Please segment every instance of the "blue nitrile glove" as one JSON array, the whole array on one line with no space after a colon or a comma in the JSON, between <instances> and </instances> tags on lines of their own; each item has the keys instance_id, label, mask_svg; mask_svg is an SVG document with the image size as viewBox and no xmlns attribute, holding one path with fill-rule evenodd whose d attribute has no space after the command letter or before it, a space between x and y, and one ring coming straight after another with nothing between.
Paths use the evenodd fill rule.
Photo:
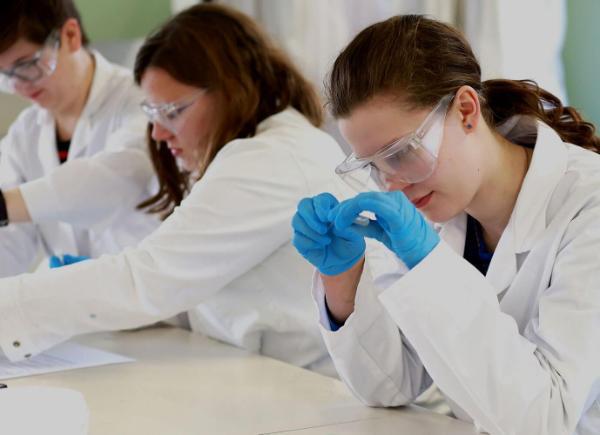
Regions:
<instances>
[{"instance_id":1,"label":"blue nitrile glove","mask_svg":"<svg viewBox=\"0 0 600 435\"><path fill-rule=\"evenodd\" d=\"M377 240L381 242L394 253L411 269L427 256L437 245L440 239L437 233L401 191L392 191L390 192L364 192L351 199L344 201L331 211L328 217L334 224L337 231L352 231ZM371 220L367 226L356 225L354 221L359 214L365 211L371 212L376 215L376 220Z\"/></svg>"},{"instance_id":2,"label":"blue nitrile glove","mask_svg":"<svg viewBox=\"0 0 600 435\"><path fill-rule=\"evenodd\" d=\"M326 275L337 275L349 269L363 257L365 250L365 242L363 236L351 230L336 230L328 219L329 212L340 203L331 193L322 193L314 197L301 199L297 211L292 220L292 226L294 230L293 244L301 255L311 263L322 273Z\"/></svg>"},{"instance_id":3,"label":"blue nitrile glove","mask_svg":"<svg viewBox=\"0 0 600 435\"><path fill-rule=\"evenodd\" d=\"M87 260L91 257L83 256L76 256L65 254L62 258L55 256L51 256L49 260L49 268L57 268L68 265L76 263L82 261Z\"/></svg>"}]
</instances>

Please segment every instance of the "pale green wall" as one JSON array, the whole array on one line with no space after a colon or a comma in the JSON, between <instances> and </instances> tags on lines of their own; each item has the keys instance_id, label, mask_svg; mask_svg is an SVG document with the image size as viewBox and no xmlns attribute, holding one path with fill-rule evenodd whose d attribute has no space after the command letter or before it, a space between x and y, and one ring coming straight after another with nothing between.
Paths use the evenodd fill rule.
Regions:
<instances>
[{"instance_id":1,"label":"pale green wall","mask_svg":"<svg viewBox=\"0 0 600 435\"><path fill-rule=\"evenodd\" d=\"M568 0L568 20L567 35L563 54L565 63L565 75L570 104L582 110L585 116L593 122L600 128L600 0Z\"/></svg>"},{"instance_id":2,"label":"pale green wall","mask_svg":"<svg viewBox=\"0 0 600 435\"><path fill-rule=\"evenodd\" d=\"M91 40L96 42L103 41L143 38L152 30L169 17L170 13L170 0L74 0L82 16L82 20Z\"/></svg>"}]
</instances>

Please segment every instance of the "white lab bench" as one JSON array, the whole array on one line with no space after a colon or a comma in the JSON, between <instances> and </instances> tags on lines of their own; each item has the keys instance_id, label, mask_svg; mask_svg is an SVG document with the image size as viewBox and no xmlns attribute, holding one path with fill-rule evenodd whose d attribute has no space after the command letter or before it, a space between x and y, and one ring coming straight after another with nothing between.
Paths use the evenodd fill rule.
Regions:
<instances>
[{"instance_id":1,"label":"white lab bench","mask_svg":"<svg viewBox=\"0 0 600 435\"><path fill-rule=\"evenodd\" d=\"M341 434L460 435L477 433L473 426L453 419L416 408L388 409L368 408L357 401L340 381L223 344L197 334L173 327L154 327L137 331L96 334L76 339L81 343L135 358L137 362L74 370L5 381L9 386L40 386L63 387L78 390L84 395L90 410L90 435L122 434L127 435L205 434L219 435L292 433L296 435Z\"/></svg>"}]
</instances>

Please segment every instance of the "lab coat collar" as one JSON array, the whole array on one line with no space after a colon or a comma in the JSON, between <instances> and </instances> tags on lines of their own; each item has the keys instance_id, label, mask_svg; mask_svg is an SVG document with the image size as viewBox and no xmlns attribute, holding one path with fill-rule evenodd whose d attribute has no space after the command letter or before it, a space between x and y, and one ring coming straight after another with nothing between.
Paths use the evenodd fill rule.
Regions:
<instances>
[{"instance_id":1,"label":"lab coat collar","mask_svg":"<svg viewBox=\"0 0 600 435\"><path fill-rule=\"evenodd\" d=\"M43 108L39 107L38 106L37 111L36 121L39 126L43 126L48 124L52 124L54 123L54 119L50 112Z\"/></svg>"},{"instance_id":2,"label":"lab coat collar","mask_svg":"<svg viewBox=\"0 0 600 435\"><path fill-rule=\"evenodd\" d=\"M512 282L517 272L517 255L525 254L531 250L546 228L546 211L553 192L567 170L568 152L566 146L556 132L542 122L537 122L537 138L531 163L507 226L495 250L486 278L493 286L498 294L504 291ZM466 231L466 213L462 213L441 226L440 235L459 255L463 256Z\"/></svg>"},{"instance_id":3,"label":"lab coat collar","mask_svg":"<svg viewBox=\"0 0 600 435\"><path fill-rule=\"evenodd\" d=\"M116 67L106 60L99 52L92 50L91 53L95 61L95 68L93 80L88 99L82 113L81 118L94 116L110 98L114 98L114 96L104 90L108 85ZM133 81L131 86L134 86Z\"/></svg>"},{"instance_id":4,"label":"lab coat collar","mask_svg":"<svg viewBox=\"0 0 600 435\"><path fill-rule=\"evenodd\" d=\"M303 115L291 106L266 118L257 125L256 132L257 135L276 126L284 125L288 125L309 124L309 122L304 115Z\"/></svg>"},{"instance_id":5,"label":"lab coat collar","mask_svg":"<svg viewBox=\"0 0 600 435\"><path fill-rule=\"evenodd\" d=\"M546 211L553 192L566 171L568 158L568 154L566 146L556 132L542 122L537 122L537 138L531 162L507 226L497 246L488 270L486 277L499 294L508 288L513 281L518 271L517 258L519 254L525 255L530 251L546 229Z\"/></svg>"},{"instance_id":6,"label":"lab coat collar","mask_svg":"<svg viewBox=\"0 0 600 435\"><path fill-rule=\"evenodd\" d=\"M466 237L467 214L463 212L450 220L442 224L434 224L434 227L439 230L440 238L444 240L458 255L463 256Z\"/></svg>"},{"instance_id":7,"label":"lab coat collar","mask_svg":"<svg viewBox=\"0 0 600 435\"><path fill-rule=\"evenodd\" d=\"M524 253L530 251L546 228L546 210L556 187L566 172L568 160L568 150L566 145L554 130L542 122L538 122L537 127L538 136L530 165L519 194L511 218L513 222L511 229L514 234L514 253Z\"/></svg>"},{"instance_id":8,"label":"lab coat collar","mask_svg":"<svg viewBox=\"0 0 600 435\"><path fill-rule=\"evenodd\" d=\"M38 147L38 151L40 159L40 164L42 165L44 174L51 173L54 169L60 165L56 145L56 139L55 124L51 115L45 110L42 112L47 114L47 117L39 124L40 131Z\"/></svg>"}]
</instances>

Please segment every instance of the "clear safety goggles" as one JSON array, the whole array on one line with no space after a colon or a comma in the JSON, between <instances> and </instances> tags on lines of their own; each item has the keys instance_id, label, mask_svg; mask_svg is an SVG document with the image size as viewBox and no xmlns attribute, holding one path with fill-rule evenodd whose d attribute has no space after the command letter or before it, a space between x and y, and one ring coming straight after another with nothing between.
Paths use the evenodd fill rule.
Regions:
<instances>
[{"instance_id":1,"label":"clear safety goggles","mask_svg":"<svg viewBox=\"0 0 600 435\"><path fill-rule=\"evenodd\" d=\"M448 95L441 100L428 115L421 125L413 132L391 142L373 155L366 157L359 157L354 153L350 154L341 164L336 167L335 172L352 188L357 191L368 190L374 190L373 181L382 190L387 190L388 181L395 181L413 184L423 181L432 175L437 165L437 158L444 131L445 117L454 95Z\"/></svg>"},{"instance_id":2,"label":"clear safety goggles","mask_svg":"<svg viewBox=\"0 0 600 435\"><path fill-rule=\"evenodd\" d=\"M177 133L182 123L182 114L186 109L190 107L204 94L205 90L201 90L189 96L174 102L155 104L147 102L142 102L140 106L150 122L159 124L166 129L173 133Z\"/></svg>"},{"instance_id":3,"label":"clear safety goggles","mask_svg":"<svg viewBox=\"0 0 600 435\"><path fill-rule=\"evenodd\" d=\"M14 92L15 86L17 82L26 83L35 83L46 77L50 76L55 72L57 65L58 53L60 45L60 30L54 30L47 38L41 49L36 52L32 57L26 60L19 61L9 69L0 69L0 89L6 92Z\"/></svg>"}]
</instances>

